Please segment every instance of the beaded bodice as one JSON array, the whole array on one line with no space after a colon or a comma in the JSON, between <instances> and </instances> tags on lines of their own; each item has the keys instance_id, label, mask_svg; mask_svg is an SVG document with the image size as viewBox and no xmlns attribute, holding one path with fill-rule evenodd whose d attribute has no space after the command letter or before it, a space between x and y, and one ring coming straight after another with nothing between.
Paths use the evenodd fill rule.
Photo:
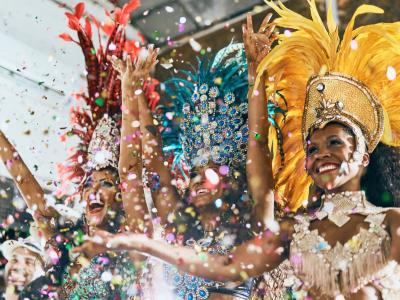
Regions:
<instances>
[{"instance_id":1,"label":"beaded bodice","mask_svg":"<svg viewBox=\"0 0 400 300\"><path fill-rule=\"evenodd\" d=\"M179 271L176 267L166 264L164 267L164 275L167 282L174 287L174 292L178 299L190 300L201 299L208 299L211 293L225 294L234 296L240 299L249 299L252 290L253 280L251 279L238 286L231 288L229 288L222 283L195 276ZM211 254L216 253L226 255L229 253L233 246L230 242L226 243L220 239L208 236L196 241L192 239L188 240L186 243L188 247L192 247L206 251Z\"/></svg>"},{"instance_id":2,"label":"beaded bodice","mask_svg":"<svg viewBox=\"0 0 400 300\"><path fill-rule=\"evenodd\" d=\"M307 216L298 216L292 242L290 246L290 259L293 266L298 277L304 281L304 288L307 289L311 288L316 289L322 294L333 297L339 295L346 295L356 291L370 282L378 272L386 266L388 262L390 251L390 245L391 239L384 227L383 221L385 217L384 209L378 208L368 204L368 208L363 210L355 210L355 213L366 215L364 221L370 225L368 229L362 229L350 239L342 245L339 241L333 247L318 233L317 229L310 231L310 222L314 218Z\"/></svg>"},{"instance_id":3,"label":"beaded bodice","mask_svg":"<svg viewBox=\"0 0 400 300\"><path fill-rule=\"evenodd\" d=\"M97 300L110 299L129 299L133 295L133 291L136 275L135 269L127 253L120 254L100 254L94 257L87 266L81 268L78 273L76 278L71 278L68 274L63 287L66 295L66 299L70 300L85 299Z\"/></svg>"}]
</instances>

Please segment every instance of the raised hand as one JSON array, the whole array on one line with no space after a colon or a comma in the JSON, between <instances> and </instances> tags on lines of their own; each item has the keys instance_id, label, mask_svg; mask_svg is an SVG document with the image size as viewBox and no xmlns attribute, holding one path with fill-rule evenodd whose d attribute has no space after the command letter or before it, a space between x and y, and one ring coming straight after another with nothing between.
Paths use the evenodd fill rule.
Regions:
<instances>
[{"instance_id":1,"label":"raised hand","mask_svg":"<svg viewBox=\"0 0 400 300\"><path fill-rule=\"evenodd\" d=\"M139 55L133 63L129 54L124 61L120 59L115 56L109 57L109 58L115 69L119 72L122 86L127 88L136 87L140 87L143 83L149 76L150 72L158 62L157 57L159 50L157 47L155 50L153 45L151 45L146 49L144 46L140 51L147 51L147 55L143 57L144 56Z\"/></svg>"},{"instance_id":2,"label":"raised hand","mask_svg":"<svg viewBox=\"0 0 400 300\"><path fill-rule=\"evenodd\" d=\"M255 72L258 65L265 56L270 52L272 43L276 40L277 37L274 33L275 25L271 24L270 21L272 14L270 13L265 17L258 31L254 32L252 17L250 13L247 16L247 24L242 24L243 36L243 40L245 47L246 55L249 67L249 72Z\"/></svg>"}]
</instances>

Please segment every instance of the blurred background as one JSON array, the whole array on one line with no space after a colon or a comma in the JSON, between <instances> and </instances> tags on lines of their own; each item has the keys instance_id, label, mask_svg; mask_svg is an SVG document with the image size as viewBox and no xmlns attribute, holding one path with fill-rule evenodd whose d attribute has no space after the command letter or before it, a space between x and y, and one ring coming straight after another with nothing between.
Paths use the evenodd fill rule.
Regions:
<instances>
[{"instance_id":1,"label":"blurred background","mask_svg":"<svg viewBox=\"0 0 400 300\"><path fill-rule=\"evenodd\" d=\"M69 138L65 144L60 141L59 135L65 132L69 122L68 115L72 100L71 93L85 89L85 70L83 56L79 47L61 40L58 35L64 32L70 33L64 13L71 10L80 1L72 0L2 0L0 10L0 127L14 144L27 164L51 197L58 184L55 168L56 163L64 161L69 147L74 146L74 140ZM161 81L165 80L177 69L188 63L196 64L196 56L206 55L222 48L232 40L241 41L241 24L245 22L246 12L252 12L256 27L269 10L262 0L142 0L142 6L133 13L127 33L129 39L152 43L161 48L160 62L155 71L155 77ZM26 234L27 228L26 222L30 219L23 202L10 180L4 167L0 163L0 212L1 240ZM358 25L379 21L394 21L400 19L400 0L333 0L334 12L341 31L357 7L363 3L378 5L385 10L385 15L369 15L359 18ZM101 21L107 21L104 8L111 11L117 6L122 6L128 0L84 0L87 14L91 14ZM306 8L306 0L285 0L285 5L304 15L308 15ZM328 0L317 0L320 11L324 14Z\"/></svg>"}]
</instances>

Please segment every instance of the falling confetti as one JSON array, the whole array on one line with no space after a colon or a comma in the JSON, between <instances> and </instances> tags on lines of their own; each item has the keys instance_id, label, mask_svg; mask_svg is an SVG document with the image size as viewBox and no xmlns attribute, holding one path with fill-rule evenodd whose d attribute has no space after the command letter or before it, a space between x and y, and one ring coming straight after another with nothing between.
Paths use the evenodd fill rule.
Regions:
<instances>
[{"instance_id":1,"label":"falling confetti","mask_svg":"<svg viewBox=\"0 0 400 300\"><path fill-rule=\"evenodd\" d=\"M195 39L191 38L190 40L189 38L189 43L192 48L195 52L199 52L201 49L202 48L200 43L198 43Z\"/></svg>"},{"instance_id":2,"label":"falling confetti","mask_svg":"<svg viewBox=\"0 0 400 300\"><path fill-rule=\"evenodd\" d=\"M388 79L392 81L396 79L397 75L395 68L391 66L388 66L386 75Z\"/></svg>"}]
</instances>

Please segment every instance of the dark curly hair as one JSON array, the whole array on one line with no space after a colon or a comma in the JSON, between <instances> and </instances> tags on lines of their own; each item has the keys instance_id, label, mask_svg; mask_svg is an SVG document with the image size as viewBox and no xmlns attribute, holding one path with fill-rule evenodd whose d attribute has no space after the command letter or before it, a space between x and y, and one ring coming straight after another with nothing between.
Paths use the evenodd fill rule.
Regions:
<instances>
[{"instance_id":1,"label":"dark curly hair","mask_svg":"<svg viewBox=\"0 0 400 300\"><path fill-rule=\"evenodd\" d=\"M391 147L381 143L379 143L375 150L372 153L370 157L370 163L365 174L362 178L361 183L362 189L365 190L368 200L376 205L385 207L400 206L400 148L396 147Z\"/></svg>"},{"instance_id":2,"label":"dark curly hair","mask_svg":"<svg viewBox=\"0 0 400 300\"><path fill-rule=\"evenodd\" d=\"M363 177L361 179L361 189L365 191L368 200L376 206L387 207L400 206L400 147L394 147L388 146L380 142L375 149L370 155L370 162ZM331 122L330 124L340 125L347 133L355 138L355 135L352 129L342 123L336 122Z\"/></svg>"}]
</instances>

